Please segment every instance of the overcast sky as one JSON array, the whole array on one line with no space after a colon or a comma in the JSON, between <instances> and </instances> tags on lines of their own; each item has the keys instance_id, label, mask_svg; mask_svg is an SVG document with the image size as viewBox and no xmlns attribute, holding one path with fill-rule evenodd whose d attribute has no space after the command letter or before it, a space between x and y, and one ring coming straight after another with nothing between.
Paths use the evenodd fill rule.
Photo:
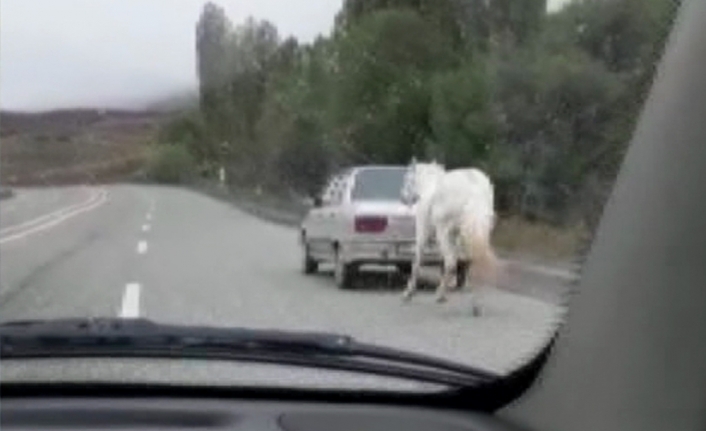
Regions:
<instances>
[{"instance_id":1,"label":"overcast sky","mask_svg":"<svg viewBox=\"0 0 706 431\"><path fill-rule=\"evenodd\" d=\"M0 0L0 105L1 109L38 110L82 106L131 107L195 87L196 81L194 44L195 24L205 0ZM283 36L293 35L303 41L311 41L317 34L329 32L343 0L216 0L226 11L232 22L239 23L249 16L272 21ZM550 9L555 7L566 0L550 0Z\"/></svg>"}]
</instances>

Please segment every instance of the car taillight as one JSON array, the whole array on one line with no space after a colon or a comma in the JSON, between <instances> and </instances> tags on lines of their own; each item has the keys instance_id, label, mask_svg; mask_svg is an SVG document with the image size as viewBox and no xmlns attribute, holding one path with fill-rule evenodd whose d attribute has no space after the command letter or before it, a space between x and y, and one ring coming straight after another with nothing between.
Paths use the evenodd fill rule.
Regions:
<instances>
[{"instance_id":1,"label":"car taillight","mask_svg":"<svg viewBox=\"0 0 706 431\"><path fill-rule=\"evenodd\" d=\"M378 216L357 216L355 219L355 231L358 233L379 233L384 231L387 227L388 221L386 217Z\"/></svg>"}]
</instances>

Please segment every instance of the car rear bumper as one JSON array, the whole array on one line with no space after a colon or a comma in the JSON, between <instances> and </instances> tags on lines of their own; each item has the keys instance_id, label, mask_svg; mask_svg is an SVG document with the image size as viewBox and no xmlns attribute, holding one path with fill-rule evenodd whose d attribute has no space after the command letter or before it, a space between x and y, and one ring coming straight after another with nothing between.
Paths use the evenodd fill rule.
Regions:
<instances>
[{"instance_id":1,"label":"car rear bumper","mask_svg":"<svg viewBox=\"0 0 706 431\"><path fill-rule=\"evenodd\" d=\"M411 263L414 257L414 241L352 241L341 244L346 261L351 263L372 264L398 264ZM423 262L427 264L434 264L441 263L442 259L440 254L437 249L424 250Z\"/></svg>"}]
</instances>

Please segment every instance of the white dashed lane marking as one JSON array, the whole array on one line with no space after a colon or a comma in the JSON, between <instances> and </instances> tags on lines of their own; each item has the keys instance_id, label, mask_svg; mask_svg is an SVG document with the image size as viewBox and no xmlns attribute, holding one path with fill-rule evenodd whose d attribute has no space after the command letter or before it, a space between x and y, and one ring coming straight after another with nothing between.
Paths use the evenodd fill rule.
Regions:
<instances>
[{"instance_id":1,"label":"white dashed lane marking","mask_svg":"<svg viewBox=\"0 0 706 431\"><path fill-rule=\"evenodd\" d=\"M138 254L144 254L147 252L148 246L147 241L139 241L138 243L137 250Z\"/></svg>"},{"instance_id":2,"label":"white dashed lane marking","mask_svg":"<svg viewBox=\"0 0 706 431\"><path fill-rule=\"evenodd\" d=\"M119 315L122 318L130 318L134 319L139 317L140 288L141 290L140 283L128 283L126 286Z\"/></svg>"},{"instance_id":3,"label":"white dashed lane marking","mask_svg":"<svg viewBox=\"0 0 706 431\"><path fill-rule=\"evenodd\" d=\"M126 285L119 314L120 318L129 318L133 319L139 317L140 299L141 285L135 281ZM151 229L152 214L154 210L155 206L154 200L150 200L149 208L146 217L147 223L143 224L141 227L142 232L149 232ZM141 255L146 254L148 249L148 244L146 240L140 240L137 245L137 253Z\"/></svg>"}]
</instances>

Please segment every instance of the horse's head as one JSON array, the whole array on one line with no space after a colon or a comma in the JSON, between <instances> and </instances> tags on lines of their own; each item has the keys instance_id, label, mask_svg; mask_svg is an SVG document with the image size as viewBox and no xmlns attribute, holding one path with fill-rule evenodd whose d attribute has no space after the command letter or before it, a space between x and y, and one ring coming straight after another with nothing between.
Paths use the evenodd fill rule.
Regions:
<instances>
[{"instance_id":1,"label":"horse's head","mask_svg":"<svg viewBox=\"0 0 706 431\"><path fill-rule=\"evenodd\" d=\"M416 203L422 195L434 185L445 172L445 168L434 160L430 163L420 163L414 157L408 168L405 178L402 193L402 200L409 205Z\"/></svg>"},{"instance_id":2,"label":"horse's head","mask_svg":"<svg viewBox=\"0 0 706 431\"><path fill-rule=\"evenodd\" d=\"M418 200L419 196L417 192L415 177L415 167L416 161L413 160L412 164L408 168L406 174L405 172L404 180L401 192L401 199L403 203L410 206L415 204Z\"/></svg>"},{"instance_id":3,"label":"horse's head","mask_svg":"<svg viewBox=\"0 0 706 431\"><path fill-rule=\"evenodd\" d=\"M445 173L445 169L442 165L435 161L428 163L416 163L414 169L415 184L417 189L423 190L427 187L436 183Z\"/></svg>"}]
</instances>

